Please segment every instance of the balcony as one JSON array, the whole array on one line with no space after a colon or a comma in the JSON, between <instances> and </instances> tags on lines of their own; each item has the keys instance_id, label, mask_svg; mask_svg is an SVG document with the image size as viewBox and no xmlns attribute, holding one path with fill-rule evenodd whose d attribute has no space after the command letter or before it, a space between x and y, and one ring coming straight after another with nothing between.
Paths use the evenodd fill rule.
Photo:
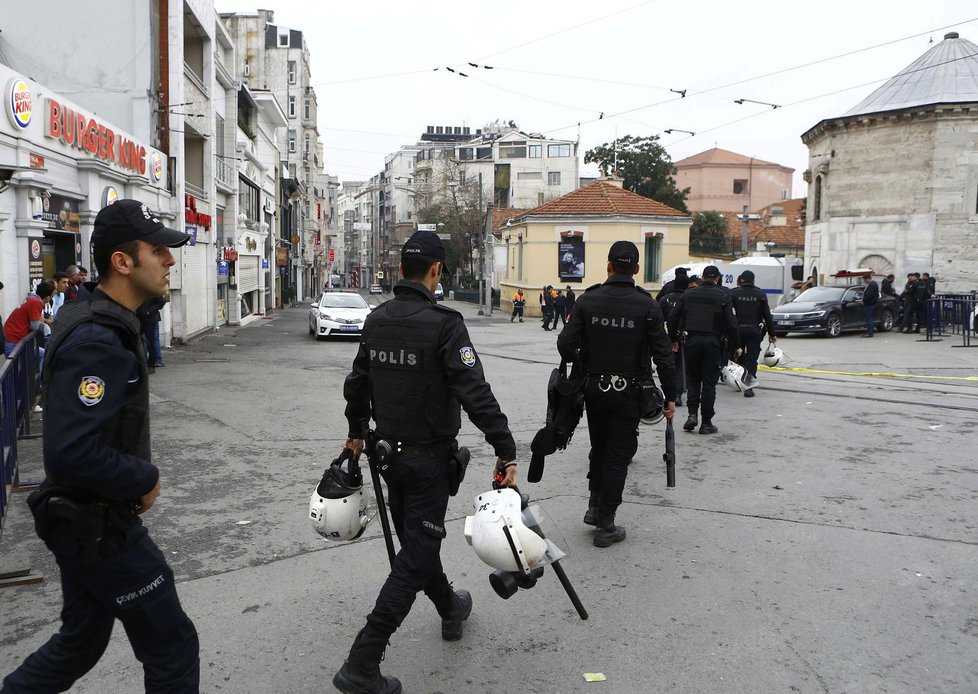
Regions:
<instances>
[{"instance_id":1,"label":"balcony","mask_svg":"<svg viewBox=\"0 0 978 694\"><path fill-rule=\"evenodd\" d=\"M218 188L224 192L230 194L236 193L237 176L234 168L227 163L222 157L216 156L214 162L214 167L215 181Z\"/></svg>"}]
</instances>

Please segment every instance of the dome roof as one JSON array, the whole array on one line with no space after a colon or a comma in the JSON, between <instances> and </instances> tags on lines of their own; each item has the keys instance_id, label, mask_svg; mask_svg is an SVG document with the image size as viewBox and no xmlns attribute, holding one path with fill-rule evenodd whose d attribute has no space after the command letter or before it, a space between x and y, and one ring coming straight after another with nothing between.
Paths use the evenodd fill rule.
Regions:
<instances>
[{"instance_id":1,"label":"dome roof","mask_svg":"<svg viewBox=\"0 0 978 694\"><path fill-rule=\"evenodd\" d=\"M978 45L959 37L957 31L945 34L944 39L846 113L845 117L898 110L942 103L955 103L978 102Z\"/></svg>"}]
</instances>

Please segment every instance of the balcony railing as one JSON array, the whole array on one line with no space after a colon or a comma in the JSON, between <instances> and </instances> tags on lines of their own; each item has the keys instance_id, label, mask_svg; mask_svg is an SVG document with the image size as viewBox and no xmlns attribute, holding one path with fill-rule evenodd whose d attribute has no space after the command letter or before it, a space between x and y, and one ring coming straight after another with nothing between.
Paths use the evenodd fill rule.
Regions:
<instances>
[{"instance_id":1,"label":"balcony railing","mask_svg":"<svg viewBox=\"0 0 978 694\"><path fill-rule=\"evenodd\" d=\"M228 192L234 192L237 179L234 168L232 167L219 156L215 158L215 178L217 184L227 189Z\"/></svg>"}]
</instances>

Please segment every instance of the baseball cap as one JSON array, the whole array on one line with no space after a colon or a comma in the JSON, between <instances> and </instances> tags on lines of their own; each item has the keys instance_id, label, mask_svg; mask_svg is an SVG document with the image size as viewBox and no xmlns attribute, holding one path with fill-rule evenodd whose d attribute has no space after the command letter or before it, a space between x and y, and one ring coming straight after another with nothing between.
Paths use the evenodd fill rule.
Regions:
<instances>
[{"instance_id":1,"label":"baseball cap","mask_svg":"<svg viewBox=\"0 0 978 694\"><path fill-rule=\"evenodd\" d=\"M433 231L416 231L403 245L401 251L401 257L421 257L430 258L439 261L443 264L443 272L449 272L446 260L446 252L441 240Z\"/></svg>"},{"instance_id":2,"label":"baseball cap","mask_svg":"<svg viewBox=\"0 0 978 694\"><path fill-rule=\"evenodd\" d=\"M705 278L719 277L721 273L718 267L714 265L709 265L704 268L702 273L702 277Z\"/></svg>"},{"instance_id":3,"label":"baseball cap","mask_svg":"<svg viewBox=\"0 0 978 694\"><path fill-rule=\"evenodd\" d=\"M636 245L629 241L616 241L610 248L608 256L608 260L615 263L631 266L637 266L639 259L639 253Z\"/></svg>"},{"instance_id":4,"label":"baseball cap","mask_svg":"<svg viewBox=\"0 0 978 694\"><path fill-rule=\"evenodd\" d=\"M751 270L746 270L741 273L740 279L745 282L755 282L755 274Z\"/></svg>"},{"instance_id":5,"label":"baseball cap","mask_svg":"<svg viewBox=\"0 0 978 694\"><path fill-rule=\"evenodd\" d=\"M142 202L130 199L121 199L101 210L95 218L92 236L92 243L95 248L111 247L127 242L140 240L155 245L162 245L175 248L182 246L191 238L189 234L165 226L157 216Z\"/></svg>"}]
</instances>

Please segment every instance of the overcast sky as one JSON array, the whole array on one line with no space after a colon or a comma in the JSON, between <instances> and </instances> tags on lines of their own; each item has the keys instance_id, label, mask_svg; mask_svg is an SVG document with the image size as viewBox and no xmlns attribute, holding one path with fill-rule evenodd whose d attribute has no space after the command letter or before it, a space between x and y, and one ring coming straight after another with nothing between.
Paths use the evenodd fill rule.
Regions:
<instances>
[{"instance_id":1,"label":"overcast sky","mask_svg":"<svg viewBox=\"0 0 978 694\"><path fill-rule=\"evenodd\" d=\"M841 115L952 31L978 44L978 4L972 0L823 0L817 3L795 1L641 0L494 0L474 4L457 0L328 2L312 4L305 0L262 0L279 25L303 31L309 46L327 171L343 180L362 180L382 170L384 155L416 141L427 125L468 125L474 130L494 120L515 121L523 131L580 141L582 175L596 174L595 166L582 164L584 151L620 136L658 135L674 162L715 146L795 168L793 197L807 194L801 176L807 165L807 152L799 136L823 119ZM215 0L219 12L253 12L257 7L235 0ZM738 98L780 105L735 104ZM468 74L467 78L447 71L446 66ZM667 128L696 132L664 134ZM670 90L686 90L685 99Z\"/></svg>"}]
</instances>

